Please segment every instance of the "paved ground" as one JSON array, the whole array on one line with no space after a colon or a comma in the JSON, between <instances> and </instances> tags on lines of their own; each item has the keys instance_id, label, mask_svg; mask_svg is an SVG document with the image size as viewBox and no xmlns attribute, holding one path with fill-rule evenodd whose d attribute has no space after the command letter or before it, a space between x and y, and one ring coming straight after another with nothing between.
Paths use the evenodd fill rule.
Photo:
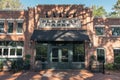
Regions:
<instances>
[{"instance_id":1,"label":"paved ground","mask_svg":"<svg viewBox=\"0 0 120 80\"><path fill-rule=\"evenodd\" d=\"M86 70L55 70L50 69L41 71L38 72L30 71L13 73L9 72L0 72L0 80L120 80L120 75L119 71L118 73L105 74L99 73L94 73L94 74Z\"/></svg>"}]
</instances>

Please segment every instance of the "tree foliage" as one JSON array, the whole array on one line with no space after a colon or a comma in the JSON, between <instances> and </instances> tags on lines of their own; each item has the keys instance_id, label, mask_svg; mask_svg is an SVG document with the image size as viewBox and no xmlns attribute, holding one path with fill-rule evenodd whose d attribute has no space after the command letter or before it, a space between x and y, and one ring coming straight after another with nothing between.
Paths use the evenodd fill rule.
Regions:
<instances>
[{"instance_id":1,"label":"tree foliage","mask_svg":"<svg viewBox=\"0 0 120 80\"><path fill-rule=\"evenodd\" d=\"M116 4L114 5L112 9L115 11L111 12L110 12L109 16L112 17L120 17L120 0L117 0Z\"/></svg>"},{"instance_id":2,"label":"tree foliage","mask_svg":"<svg viewBox=\"0 0 120 80\"><path fill-rule=\"evenodd\" d=\"M0 9L13 9L14 10L22 8L22 3L21 5L20 0L0 0Z\"/></svg>"},{"instance_id":3,"label":"tree foliage","mask_svg":"<svg viewBox=\"0 0 120 80\"><path fill-rule=\"evenodd\" d=\"M120 0L118 0L114 6L113 7L114 10L116 11L120 11Z\"/></svg>"},{"instance_id":4,"label":"tree foliage","mask_svg":"<svg viewBox=\"0 0 120 80\"><path fill-rule=\"evenodd\" d=\"M93 9L93 16L98 17L106 16L107 14L107 13L103 6L95 6L94 4Z\"/></svg>"}]
</instances>

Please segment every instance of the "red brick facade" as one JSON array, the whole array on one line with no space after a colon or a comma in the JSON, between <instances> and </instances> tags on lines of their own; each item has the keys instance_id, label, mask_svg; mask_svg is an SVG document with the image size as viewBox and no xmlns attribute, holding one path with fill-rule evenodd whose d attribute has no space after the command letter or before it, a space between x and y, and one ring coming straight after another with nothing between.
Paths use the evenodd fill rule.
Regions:
<instances>
[{"instance_id":1,"label":"red brick facade","mask_svg":"<svg viewBox=\"0 0 120 80\"><path fill-rule=\"evenodd\" d=\"M120 44L120 37L114 37L112 36L111 27L109 26L114 25L120 25L120 19L118 18L93 18L92 14L92 10L89 8L87 8L82 5L39 5L33 8L29 8L26 10L14 11L10 10L6 10L0 11L0 20L4 21L4 33L2 34L0 34L0 41L8 40L13 41L24 41L24 47L23 58L25 54L29 54L32 56L31 61L31 65L34 65L35 57L35 49L34 47L35 45L33 41L30 45L30 39L32 34L34 30L38 29L39 30L86 30L92 44L92 47L89 47L89 42L85 42L85 66L88 67L89 63L89 61L90 55L94 54L97 55L96 53L96 49L99 48L104 48L105 50L105 62L114 62L114 59L113 48L118 48L120 47L119 42ZM40 18L47 18L45 17L50 18L59 18L57 19L65 18L69 19L73 18L77 18L79 19L81 23L81 27L79 28L42 28L38 25L40 25ZM102 36L97 36L95 30L95 26L99 26L97 25L102 25L105 29L104 35ZM17 22L18 21L20 20L23 20L23 33L21 34L16 34L16 30ZM8 28L8 24L7 26L8 21L13 21L14 27L13 27L14 29L12 34L8 34L7 32Z\"/></svg>"}]
</instances>

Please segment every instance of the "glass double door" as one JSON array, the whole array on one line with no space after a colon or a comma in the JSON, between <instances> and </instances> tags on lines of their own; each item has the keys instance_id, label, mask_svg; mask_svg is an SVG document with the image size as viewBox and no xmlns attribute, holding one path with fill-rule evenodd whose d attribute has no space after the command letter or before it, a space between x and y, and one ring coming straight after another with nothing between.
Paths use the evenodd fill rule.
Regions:
<instances>
[{"instance_id":1,"label":"glass double door","mask_svg":"<svg viewBox=\"0 0 120 80\"><path fill-rule=\"evenodd\" d=\"M52 48L52 62L68 62L68 55L69 57L68 52L68 48Z\"/></svg>"},{"instance_id":2,"label":"glass double door","mask_svg":"<svg viewBox=\"0 0 120 80\"><path fill-rule=\"evenodd\" d=\"M65 47L52 47L51 50L51 56L50 54L51 60L50 59L51 64L51 68L60 69L69 69L70 67L70 63L71 59L70 61L71 57L70 59L72 53L70 48L67 46L63 46Z\"/></svg>"}]
</instances>

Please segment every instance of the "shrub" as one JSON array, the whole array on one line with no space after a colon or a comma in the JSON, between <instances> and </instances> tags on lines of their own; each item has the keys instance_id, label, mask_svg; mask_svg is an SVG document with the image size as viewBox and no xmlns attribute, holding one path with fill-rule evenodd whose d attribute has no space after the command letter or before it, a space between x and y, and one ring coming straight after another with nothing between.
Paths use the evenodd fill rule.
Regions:
<instances>
[{"instance_id":1,"label":"shrub","mask_svg":"<svg viewBox=\"0 0 120 80\"><path fill-rule=\"evenodd\" d=\"M112 63L107 63L109 64L105 64L105 69L109 70L113 70L114 68L114 64Z\"/></svg>"},{"instance_id":2,"label":"shrub","mask_svg":"<svg viewBox=\"0 0 120 80\"><path fill-rule=\"evenodd\" d=\"M23 69L25 70L29 70L30 68L30 61L31 55L27 54L26 53L25 58L23 65Z\"/></svg>"},{"instance_id":3,"label":"shrub","mask_svg":"<svg viewBox=\"0 0 120 80\"><path fill-rule=\"evenodd\" d=\"M12 65L11 69L12 67L12 71L16 72L22 70L23 68L23 59L19 59L12 61L11 67Z\"/></svg>"},{"instance_id":4,"label":"shrub","mask_svg":"<svg viewBox=\"0 0 120 80\"><path fill-rule=\"evenodd\" d=\"M25 59L30 59L31 57L31 55L30 54L26 54L25 57Z\"/></svg>"}]
</instances>

